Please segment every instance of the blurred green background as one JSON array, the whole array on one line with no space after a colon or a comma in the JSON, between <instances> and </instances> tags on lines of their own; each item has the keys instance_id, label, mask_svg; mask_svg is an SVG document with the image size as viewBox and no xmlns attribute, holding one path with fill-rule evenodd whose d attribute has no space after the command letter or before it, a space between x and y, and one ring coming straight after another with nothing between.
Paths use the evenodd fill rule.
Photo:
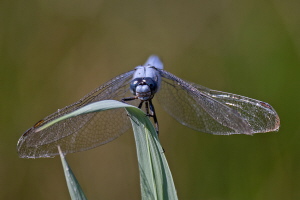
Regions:
<instances>
[{"instance_id":1,"label":"blurred green background","mask_svg":"<svg viewBox=\"0 0 300 200\"><path fill-rule=\"evenodd\" d=\"M16 150L16 145L19 137L38 120L65 106L74 102L95 88L112 78L144 62L150 54L157 54L163 59L166 70L184 79L218 90L235 93L268 102L275 108L281 119L281 127L279 132L253 135L216 136L197 132L181 125L170 117L157 105L158 116L160 123L160 139L165 149L177 190L180 199L229 200L263 200L300 199L300 125L299 121L300 29L300 1L293 0L253 1L145 1L53 0L49 1L37 0L19 1L21 0L0 1L0 82L1 86L0 153L0 199L68 199L69 197L59 158L49 159L19 159ZM89 199L140 199L139 178L133 134L129 131L115 141L89 151L66 155L67 159Z\"/></svg>"}]
</instances>

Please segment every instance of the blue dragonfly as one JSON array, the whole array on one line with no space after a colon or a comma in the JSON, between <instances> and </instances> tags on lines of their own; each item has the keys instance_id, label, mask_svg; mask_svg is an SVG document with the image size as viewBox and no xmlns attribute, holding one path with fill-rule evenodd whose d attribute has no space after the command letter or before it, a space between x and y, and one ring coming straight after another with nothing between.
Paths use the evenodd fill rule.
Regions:
<instances>
[{"instance_id":1,"label":"blue dragonfly","mask_svg":"<svg viewBox=\"0 0 300 200\"><path fill-rule=\"evenodd\" d=\"M97 88L76 102L59 110L43 119L39 121L22 135L17 144L17 149L20 157L27 158L52 157L58 154L57 146L61 146L62 152L66 154L90 149L107 143L117 138L129 129L131 125L125 109L116 109L103 112L96 112L77 116L57 123L41 131L35 132L38 128L51 121L91 103L103 100L119 100L136 106L145 110L146 114L153 119L157 133L159 132L158 121L152 101L153 98L157 98L164 110L182 124L198 131L218 135L244 134L249 135L266 132L277 131L280 125L280 120L275 110L268 103L239 95L229 93L210 89L194 83L186 81L168 72L163 69L163 64L158 56L152 55L148 59L144 65L138 66L133 69L114 78Z\"/></svg>"}]
</instances>

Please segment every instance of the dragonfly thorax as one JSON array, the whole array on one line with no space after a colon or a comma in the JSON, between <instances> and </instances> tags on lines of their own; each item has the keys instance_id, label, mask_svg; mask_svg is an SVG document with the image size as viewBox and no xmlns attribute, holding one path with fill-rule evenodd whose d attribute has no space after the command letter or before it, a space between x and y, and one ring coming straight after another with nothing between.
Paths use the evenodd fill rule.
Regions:
<instances>
[{"instance_id":1,"label":"dragonfly thorax","mask_svg":"<svg viewBox=\"0 0 300 200\"><path fill-rule=\"evenodd\" d=\"M130 87L130 91L131 91L133 95L137 96L138 99L145 101L152 99L154 95L157 91L157 84L153 79L149 77L144 77L146 78L136 78L131 81Z\"/></svg>"}]
</instances>

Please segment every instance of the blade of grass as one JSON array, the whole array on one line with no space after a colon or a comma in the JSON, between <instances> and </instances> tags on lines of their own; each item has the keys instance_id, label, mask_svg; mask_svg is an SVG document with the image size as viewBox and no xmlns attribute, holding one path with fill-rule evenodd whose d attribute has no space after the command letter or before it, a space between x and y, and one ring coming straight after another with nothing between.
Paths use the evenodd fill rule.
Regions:
<instances>
[{"instance_id":1,"label":"blade of grass","mask_svg":"<svg viewBox=\"0 0 300 200\"><path fill-rule=\"evenodd\" d=\"M138 162L140 174L141 195L143 200L165 200L169 199L174 200L178 199L177 196L175 187L171 173L165 157L163 149L160 144L155 130L150 120L143 111L131 105L112 100L106 100L93 103L90 104L50 122L39 128L37 132L46 128L62 120L76 116L93 112L98 112L108 110L110 109L125 108L127 111L132 123L135 139L137 150Z\"/></svg>"},{"instance_id":2,"label":"blade of grass","mask_svg":"<svg viewBox=\"0 0 300 200\"><path fill-rule=\"evenodd\" d=\"M178 199L175 187L171 173L165 156L164 151L159 142L156 131L149 119L143 112L139 109L126 108L130 116L132 122L137 150L138 160L140 175L140 180L142 199L145 200L150 200L159 199L157 200L168 199L174 200Z\"/></svg>"},{"instance_id":3,"label":"blade of grass","mask_svg":"<svg viewBox=\"0 0 300 200\"><path fill-rule=\"evenodd\" d=\"M65 176L69 192L70 195L72 200L85 200L87 199L76 178L74 174L68 164L59 146L58 145L58 149L60 156L61 160Z\"/></svg>"}]
</instances>

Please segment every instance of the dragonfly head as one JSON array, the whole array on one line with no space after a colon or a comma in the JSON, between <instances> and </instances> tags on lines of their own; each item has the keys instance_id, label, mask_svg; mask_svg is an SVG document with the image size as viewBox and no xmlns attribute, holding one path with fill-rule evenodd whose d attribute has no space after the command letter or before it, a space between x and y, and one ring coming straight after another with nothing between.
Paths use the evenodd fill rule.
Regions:
<instances>
[{"instance_id":1,"label":"dragonfly head","mask_svg":"<svg viewBox=\"0 0 300 200\"><path fill-rule=\"evenodd\" d=\"M152 78L146 77L144 78L136 78L131 81L130 87L130 91L131 91L133 95L135 95L141 100L146 101L152 99L154 95L157 91L157 84Z\"/></svg>"}]
</instances>

